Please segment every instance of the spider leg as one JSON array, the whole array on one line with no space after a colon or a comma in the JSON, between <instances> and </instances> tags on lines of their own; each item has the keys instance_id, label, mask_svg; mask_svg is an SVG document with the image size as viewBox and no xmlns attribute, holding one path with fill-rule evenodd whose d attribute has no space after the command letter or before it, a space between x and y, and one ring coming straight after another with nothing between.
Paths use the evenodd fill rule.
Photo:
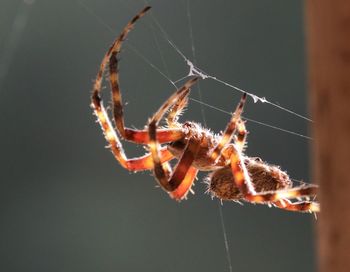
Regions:
<instances>
[{"instance_id":1,"label":"spider leg","mask_svg":"<svg viewBox=\"0 0 350 272\"><path fill-rule=\"evenodd\" d=\"M260 203L273 202L278 201L282 199L295 199L301 197L312 197L317 195L317 186L312 184L302 186L285 189L278 190L269 192L265 192L253 194L249 194L245 195L245 199L252 202Z\"/></svg>"},{"instance_id":2,"label":"spider leg","mask_svg":"<svg viewBox=\"0 0 350 272\"><path fill-rule=\"evenodd\" d=\"M169 127L175 128L178 127L177 121L179 116L183 111L186 106L187 106L188 102L188 93L183 95L182 95L174 105L175 106L172 106L166 118L167 123Z\"/></svg>"},{"instance_id":3,"label":"spider leg","mask_svg":"<svg viewBox=\"0 0 350 272\"><path fill-rule=\"evenodd\" d=\"M190 137L187 143L183 153L171 176L168 170L163 167L160 160L158 144L156 140L157 128L158 124L168 109L178 101L178 99L188 94L192 85L199 79L197 78L193 78L187 82L183 87L179 89L172 95L168 99L152 117L149 122L149 134L150 140L149 145L154 163L154 174L160 186L167 192L173 192L179 188L179 190L173 194L175 198L178 192L182 197L186 192L180 192L183 189L189 190L188 181L185 181L184 186L179 187L184 180L188 176L190 180L194 178L194 170L192 174L188 172L200 148L200 140Z\"/></svg>"},{"instance_id":4,"label":"spider leg","mask_svg":"<svg viewBox=\"0 0 350 272\"><path fill-rule=\"evenodd\" d=\"M307 212L320 212L320 208L319 203L312 201L306 201L292 202L287 199L282 199L273 203L273 206L286 210L290 211Z\"/></svg>"},{"instance_id":5,"label":"spider leg","mask_svg":"<svg viewBox=\"0 0 350 272\"><path fill-rule=\"evenodd\" d=\"M188 171L185 177L178 187L173 191L169 193L172 198L179 201L185 198L186 198L187 193L189 192L196 177L199 170L191 166L188 170Z\"/></svg>"},{"instance_id":6,"label":"spider leg","mask_svg":"<svg viewBox=\"0 0 350 272\"><path fill-rule=\"evenodd\" d=\"M235 111L232 115L231 119L226 128L220 141L217 145L212 152L210 156L213 161L216 161L224 147L230 142L236 129L238 121L240 123L239 128L240 126L241 130L238 135L237 140L242 141L240 142L242 143L238 145L244 146L245 136L245 128L244 124L242 127L242 122L240 118L246 99L247 94L245 93L244 93Z\"/></svg>"},{"instance_id":7,"label":"spider leg","mask_svg":"<svg viewBox=\"0 0 350 272\"><path fill-rule=\"evenodd\" d=\"M157 131L157 135L156 136L158 142L162 144L165 143L172 142L180 139L184 137L184 135L182 129L169 129L165 128L167 129L161 129ZM137 130L126 128L125 132L127 133L127 138L124 138L125 140L133 142L139 144L148 144L150 140L149 138L149 134L148 130Z\"/></svg>"},{"instance_id":8,"label":"spider leg","mask_svg":"<svg viewBox=\"0 0 350 272\"><path fill-rule=\"evenodd\" d=\"M200 142L194 138L190 138L182 155L180 159L174 169L173 173L164 167L160 158L158 154L158 145L151 142L150 147L154 165L154 174L160 186L171 195L174 199L180 200L183 195L184 197L190 188L195 177L196 172L192 170L191 166L200 148Z\"/></svg>"},{"instance_id":9,"label":"spider leg","mask_svg":"<svg viewBox=\"0 0 350 272\"><path fill-rule=\"evenodd\" d=\"M149 142L148 130L134 130L132 129L124 130L124 124L118 80L116 61L116 56L119 52L123 41L137 20L142 17L149 8L147 7L130 21L121 34L114 42L105 55L102 61L95 81L91 98L92 102L92 106L106 138L115 157L124 168L134 171L144 170L153 168L153 161L150 153L138 158L130 159L127 158L117 135L114 130L106 110L103 105L100 93L104 70L109 60L111 64L110 69L112 71L111 75L112 95L113 93L115 113L119 111L121 115L115 118L117 126L121 135L127 135L127 139L136 143L145 144ZM178 129L170 130L168 129L158 130L157 139L160 143L172 142L183 137L182 131ZM170 152L165 149L161 149L161 161L162 163L172 159L173 157ZM119 130L122 126L123 130ZM118 97L120 98L116 103Z\"/></svg>"},{"instance_id":10,"label":"spider leg","mask_svg":"<svg viewBox=\"0 0 350 272\"><path fill-rule=\"evenodd\" d=\"M114 118L118 131L123 138L130 141L141 144L147 144L149 140L148 135L148 131L144 130L139 130L124 128L124 123L122 103L119 86L117 67L117 54L120 52L122 44L126 37L133 27L136 21L143 16L151 7L146 7L128 23L118 38L113 43L103 58L97 75L95 80L91 100L92 98L92 106L95 110L97 116L97 112L101 107L101 96L100 96L103 77L103 73L108 62L110 63L110 80L112 88L113 108ZM182 132L178 129L168 130L161 130L157 136L157 140L161 143L175 141L183 136Z\"/></svg>"},{"instance_id":11,"label":"spider leg","mask_svg":"<svg viewBox=\"0 0 350 272\"><path fill-rule=\"evenodd\" d=\"M120 52L121 46L123 41L127 35L133 27L136 21L144 15L150 8L151 7L146 7L137 15L129 22L120 35L113 43L107 52L104 56L99 69L96 79L94 83L93 92L92 97L96 96L100 93L102 82L103 77L103 73L110 58L112 54L112 53L116 54Z\"/></svg>"},{"instance_id":12,"label":"spider leg","mask_svg":"<svg viewBox=\"0 0 350 272\"><path fill-rule=\"evenodd\" d=\"M122 138L126 140L141 144L147 144L149 140L148 134L148 130L137 130L125 127L121 93L120 89L118 69L118 62L117 55L119 52L118 47L111 51L111 55L109 61L110 83L112 91L113 111L114 121L117 129ZM175 128L173 129L165 129L158 131L157 136L157 140L161 143L175 141L183 137L182 129ZM121 34L119 39L126 37ZM118 39L116 43L119 43ZM121 44L122 40L120 40Z\"/></svg>"},{"instance_id":13,"label":"spider leg","mask_svg":"<svg viewBox=\"0 0 350 272\"><path fill-rule=\"evenodd\" d=\"M110 148L114 156L123 167L131 171L137 171L150 169L154 168L152 156L150 153L138 158L128 159L126 156L121 143L110 121L106 111L101 101L97 99L98 100L93 100L95 112L102 129L105 137L109 144L109 148ZM161 149L160 161L163 163L172 159L174 157L165 147Z\"/></svg>"},{"instance_id":14,"label":"spider leg","mask_svg":"<svg viewBox=\"0 0 350 272\"><path fill-rule=\"evenodd\" d=\"M236 145L240 152L242 152L244 151L246 147L246 143L247 133L245 125L245 121L244 121L240 119L237 122L237 133L235 141L234 141Z\"/></svg>"},{"instance_id":15,"label":"spider leg","mask_svg":"<svg viewBox=\"0 0 350 272\"><path fill-rule=\"evenodd\" d=\"M233 145L229 145L227 149L229 149L229 153L231 153L230 158L231 168L233 175L235 184L243 195L255 195L256 193L254 186L251 180L247 169L244 163L244 161L242 157L242 154L235 145L231 144Z\"/></svg>"},{"instance_id":16,"label":"spider leg","mask_svg":"<svg viewBox=\"0 0 350 272\"><path fill-rule=\"evenodd\" d=\"M153 160L152 157L151 153L148 153L144 155L145 156L135 158L127 159L126 164L127 162L127 169L130 171L139 171L150 170L154 168ZM161 163L165 166L163 167L168 167L166 163L174 158L170 151L168 151L166 147L163 147L160 151Z\"/></svg>"},{"instance_id":17,"label":"spider leg","mask_svg":"<svg viewBox=\"0 0 350 272\"><path fill-rule=\"evenodd\" d=\"M113 154L120 164L126 169L134 171L148 169L152 169L153 167L152 159L150 154L146 155L146 156L134 159L127 159L121 143L113 127L106 111L100 98L98 94L92 97L92 104L96 115L103 131L106 139ZM162 130L157 135L157 140L162 143L175 140L183 137L182 134L175 136L172 131ZM144 131L139 133L135 134L135 142L148 144L149 140L149 135ZM173 157L167 149L163 149L161 154L162 162L165 161L171 160ZM144 165L150 166L144 169Z\"/></svg>"},{"instance_id":18,"label":"spider leg","mask_svg":"<svg viewBox=\"0 0 350 272\"><path fill-rule=\"evenodd\" d=\"M117 55L119 54L122 44L130 30L131 30L136 21L144 15L148 11L149 7L144 8L138 15L133 18L125 28L119 37L115 41L110 48L107 54L109 57L109 61L110 83L112 91L113 109L114 121L119 132L122 137L127 140L143 144L147 144L149 140L148 135L148 131L142 131L129 128L125 127L124 123L124 119L122 102L122 98L120 89L118 69L118 60ZM157 141L161 143L175 141L183 137L182 131L179 129L167 129L158 131L157 136ZM182 108L185 106L184 104Z\"/></svg>"},{"instance_id":19,"label":"spider leg","mask_svg":"<svg viewBox=\"0 0 350 272\"><path fill-rule=\"evenodd\" d=\"M191 87L194 85L199 78L198 77L194 77L186 82L185 85L180 88L168 98L150 120L148 126L153 125L157 126L159 122L162 118L168 109L178 102L179 99L182 99L188 95ZM151 134L150 137L151 139Z\"/></svg>"}]
</instances>

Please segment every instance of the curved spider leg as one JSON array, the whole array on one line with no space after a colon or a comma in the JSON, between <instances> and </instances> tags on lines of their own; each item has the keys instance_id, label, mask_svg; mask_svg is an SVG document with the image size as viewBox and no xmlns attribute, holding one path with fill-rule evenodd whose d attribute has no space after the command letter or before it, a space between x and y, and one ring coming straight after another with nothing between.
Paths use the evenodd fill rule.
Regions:
<instances>
[{"instance_id":1,"label":"curved spider leg","mask_svg":"<svg viewBox=\"0 0 350 272\"><path fill-rule=\"evenodd\" d=\"M120 35L113 43L110 47L106 54L104 56L100 65L100 67L94 83L93 92L92 96L98 96L99 98L99 94L101 90L102 81L103 77L103 73L109 60L112 53L113 52L117 53L120 52L122 42L133 27L136 21L144 15L150 8L151 7L146 7L137 15L129 22Z\"/></svg>"},{"instance_id":2,"label":"curved spider leg","mask_svg":"<svg viewBox=\"0 0 350 272\"><path fill-rule=\"evenodd\" d=\"M169 171L163 167L161 163L158 149L159 149L156 139L157 128L158 124L168 109L178 101L179 97L182 97L190 92L190 87L198 80L198 76L188 81L183 87L179 89L172 95L165 102L149 121L149 134L150 140L149 145L154 163L154 174L160 186L167 192L172 192L179 188L180 185L184 180L200 148L200 140L190 137L188 141L181 157L174 169L174 172L170 175ZM187 180L183 188L189 190L191 186L185 186L188 182ZM188 174L189 180L193 176L194 179L194 174ZM187 192L181 192L182 196ZM177 196L175 192L173 196Z\"/></svg>"},{"instance_id":3,"label":"curved spider leg","mask_svg":"<svg viewBox=\"0 0 350 272\"><path fill-rule=\"evenodd\" d=\"M320 212L320 207L319 203L312 201L308 201L292 202L287 199L283 199L273 203L272 202L273 206L286 210L290 211L305 212L313 213Z\"/></svg>"},{"instance_id":4,"label":"curved spider leg","mask_svg":"<svg viewBox=\"0 0 350 272\"><path fill-rule=\"evenodd\" d=\"M170 196L174 199L178 201L179 201L185 198L190 190L199 170L192 166L188 169L188 171L182 182L180 184L175 190L169 193Z\"/></svg>"},{"instance_id":5,"label":"curved spider leg","mask_svg":"<svg viewBox=\"0 0 350 272\"><path fill-rule=\"evenodd\" d=\"M147 144L149 140L148 134L148 130L138 130L125 127L124 123L124 119L122 103L122 98L120 90L118 71L118 67L117 52L112 52L109 63L110 73L110 83L112 91L113 111L114 120L117 129L122 138L126 140L141 144ZM157 132L157 140L161 143L163 143L175 141L183 137L182 130L177 128L172 129L166 128L168 129L162 129Z\"/></svg>"},{"instance_id":6,"label":"curved spider leg","mask_svg":"<svg viewBox=\"0 0 350 272\"><path fill-rule=\"evenodd\" d=\"M169 127L174 128L178 127L178 125L177 121L180 115L181 115L188 103L188 93L180 97L179 98L177 102L171 107L168 114L166 118L166 121Z\"/></svg>"},{"instance_id":7,"label":"curved spider leg","mask_svg":"<svg viewBox=\"0 0 350 272\"><path fill-rule=\"evenodd\" d=\"M105 137L109 144L109 148L110 148L114 156L123 167L129 170L134 171L149 170L154 168L152 156L150 153L138 158L128 159L126 156L121 143L110 121L106 111L101 100L97 99L93 99L93 104L96 116L97 116ZM165 147L160 150L160 159L161 163L164 163L174 158L174 157Z\"/></svg>"},{"instance_id":8,"label":"curved spider leg","mask_svg":"<svg viewBox=\"0 0 350 272\"><path fill-rule=\"evenodd\" d=\"M217 145L212 152L210 156L211 160L216 161L217 157L218 158L221 153L222 149L230 142L236 129L237 123L240 119L240 116L243 110L243 109L246 99L247 94L245 93L244 93L235 111L232 115L231 119L226 128L220 141ZM244 136L241 140L245 140L245 134Z\"/></svg>"},{"instance_id":9,"label":"curved spider leg","mask_svg":"<svg viewBox=\"0 0 350 272\"><path fill-rule=\"evenodd\" d=\"M124 123L122 103L119 86L117 67L117 60L116 55L120 52L122 44L126 37L133 27L136 21L143 16L151 7L146 7L130 21L119 36L113 43L103 58L95 80L91 100L92 98L92 107L96 110L97 105L101 103L101 96L100 96L103 77L103 73L108 62L110 62L110 78L112 89L112 91L114 118L118 131L123 138L130 141L141 144L147 144L149 140L147 130L124 129ZM181 131L177 129L172 130L166 129L158 131L157 140L161 143L171 142L183 137Z\"/></svg>"},{"instance_id":10,"label":"curved spider leg","mask_svg":"<svg viewBox=\"0 0 350 272\"><path fill-rule=\"evenodd\" d=\"M147 130L137 130L125 127L121 93L120 89L118 69L118 59L117 57L121 50L122 45L127 35L137 20L142 17L149 8L150 7L146 7L136 16L132 19L124 29L118 38L114 42L107 53L107 56L109 56L109 65L110 83L112 91L113 111L114 121L117 129L121 137L126 140L141 144L147 144L149 140ZM183 137L181 130L177 129L172 130L167 129L159 131L157 136L157 140L162 143L174 141L179 139Z\"/></svg>"},{"instance_id":11,"label":"curved spider leg","mask_svg":"<svg viewBox=\"0 0 350 272\"><path fill-rule=\"evenodd\" d=\"M151 169L153 168L153 162L151 154L147 154L141 157L132 159L128 159L125 154L120 141L112 126L106 110L103 105L102 100L100 95L101 91L101 86L103 78L103 73L107 64L110 59L112 63L111 68L112 72L111 79L112 91L113 97L118 97L119 89L117 67L115 62L116 58L116 54L120 52L122 42L137 20L143 16L150 7L146 7L128 23L121 34L113 43L103 58L98 72L95 81L91 98L92 102L92 106L104 133L106 140L109 142L111 150L115 157L123 167L129 170L136 171ZM157 139L160 143L163 143L176 140L183 137L183 133L179 130L171 131L165 129L158 132ZM138 143L147 144L149 140L148 131L146 130L143 131L131 130L129 140ZM165 149L161 149L161 163L171 160L173 157L170 152ZM124 127L123 114L117 121ZM119 103L121 112L122 114L121 102L121 98ZM114 102L115 106L119 104Z\"/></svg>"},{"instance_id":12,"label":"curved spider leg","mask_svg":"<svg viewBox=\"0 0 350 272\"><path fill-rule=\"evenodd\" d=\"M174 169L173 173L171 170L164 168L160 157L158 154L158 146L155 141L153 143L151 138L150 147L154 165L154 174L160 186L166 191L171 194L170 196L178 200L182 199L183 195L184 197L190 189L194 179L197 173L191 166L200 148L200 143L197 139L191 138L189 139L187 144L182 155ZM152 129L152 126L149 127Z\"/></svg>"}]
</instances>

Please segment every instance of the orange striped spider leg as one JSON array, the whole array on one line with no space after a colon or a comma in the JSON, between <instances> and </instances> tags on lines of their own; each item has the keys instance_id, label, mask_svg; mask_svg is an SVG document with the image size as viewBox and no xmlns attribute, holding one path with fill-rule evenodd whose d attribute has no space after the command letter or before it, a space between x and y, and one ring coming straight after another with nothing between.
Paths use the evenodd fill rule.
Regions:
<instances>
[{"instance_id":1,"label":"orange striped spider leg","mask_svg":"<svg viewBox=\"0 0 350 272\"><path fill-rule=\"evenodd\" d=\"M183 153L177 164L173 173L171 173L166 169L163 166L160 159L158 143L156 137L158 124L166 112L171 107L177 102L179 98L183 98L189 92L190 88L199 78L193 78L186 83L183 87L179 89L171 96L168 99L152 117L149 122L149 135L150 139L149 146L154 162L154 174L159 184L165 191L169 192L171 196L179 200L186 195L196 175L194 170L190 171L188 175L187 174L200 148L200 140L195 138L189 137L187 141L185 136L182 140L186 141ZM182 186L179 191L175 192L184 180L186 185ZM186 134L185 129L183 134Z\"/></svg>"}]
</instances>

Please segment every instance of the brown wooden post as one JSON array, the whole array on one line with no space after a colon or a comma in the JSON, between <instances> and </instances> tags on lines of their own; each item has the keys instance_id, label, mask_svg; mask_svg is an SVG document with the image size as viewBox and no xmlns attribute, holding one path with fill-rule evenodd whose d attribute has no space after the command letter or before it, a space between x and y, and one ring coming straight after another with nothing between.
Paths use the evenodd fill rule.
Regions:
<instances>
[{"instance_id":1,"label":"brown wooden post","mask_svg":"<svg viewBox=\"0 0 350 272\"><path fill-rule=\"evenodd\" d=\"M350 0L306 0L306 28L308 55L311 111L314 122L312 126L314 139L312 152L313 164L313 177L320 186L319 198L321 203L321 212L317 223L318 237L318 257L319 271L326 272L350 271Z\"/></svg>"}]
</instances>

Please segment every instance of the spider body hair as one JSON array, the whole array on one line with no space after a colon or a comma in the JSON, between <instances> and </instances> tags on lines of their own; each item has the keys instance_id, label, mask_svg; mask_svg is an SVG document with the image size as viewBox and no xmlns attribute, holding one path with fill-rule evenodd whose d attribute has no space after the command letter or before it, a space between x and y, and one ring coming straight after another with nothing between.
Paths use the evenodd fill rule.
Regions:
<instances>
[{"instance_id":1,"label":"spider body hair","mask_svg":"<svg viewBox=\"0 0 350 272\"><path fill-rule=\"evenodd\" d=\"M198 153L195 156L192 164L196 168L201 171L212 171L221 168L227 164L225 159L221 156L214 164L211 158L211 152L219 142L220 135L215 134L210 130L205 128L199 123L190 121L186 121L184 124L178 123L172 125L181 128L185 136L177 141L172 142L167 145L167 149L173 154L175 158L180 159L186 147L187 143L190 138L193 138L200 142Z\"/></svg>"}]
</instances>

